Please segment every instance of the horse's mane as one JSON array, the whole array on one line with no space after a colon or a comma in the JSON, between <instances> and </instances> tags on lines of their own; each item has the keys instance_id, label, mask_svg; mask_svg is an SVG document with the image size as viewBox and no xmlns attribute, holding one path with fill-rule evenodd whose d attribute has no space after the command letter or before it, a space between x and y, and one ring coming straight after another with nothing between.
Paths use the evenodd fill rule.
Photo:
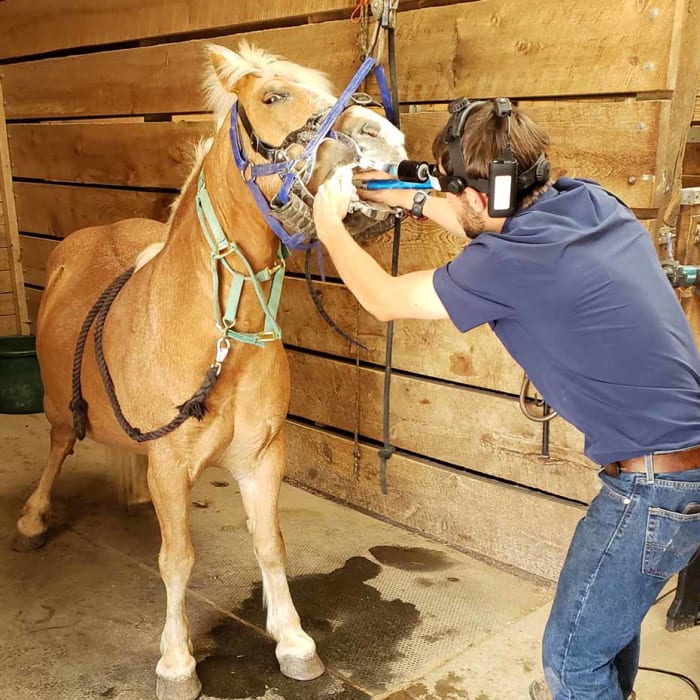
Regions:
<instances>
[{"instance_id":1,"label":"horse's mane","mask_svg":"<svg viewBox=\"0 0 700 700\"><path fill-rule=\"evenodd\" d=\"M236 100L236 96L231 90L238 81L247 75L253 75L263 78L279 77L297 83L326 94L333 94L333 88L327 76L321 72L300 66L252 45L245 40L241 40L237 53L219 45L211 44L207 45L207 50L222 59L218 74L210 63L204 80L204 89L208 106L213 112L219 126Z\"/></svg>"}]
</instances>

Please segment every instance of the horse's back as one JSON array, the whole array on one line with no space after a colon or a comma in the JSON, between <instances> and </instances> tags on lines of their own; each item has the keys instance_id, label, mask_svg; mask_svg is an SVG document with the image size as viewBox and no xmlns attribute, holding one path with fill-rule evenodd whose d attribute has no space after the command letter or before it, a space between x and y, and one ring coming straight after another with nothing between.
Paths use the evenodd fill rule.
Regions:
<instances>
[{"instance_id":1,"label":"horse's back","mask_svg":"<svg viewBox=\"0 0 700 700\"><path fill-rule=\"evenodd\" d=\"M166 235L166 225L160 222L148 219L127 219L108 225L85 228L77 231L66 238L57 246L49 258L47 265L47 290L52 284L57 273L64 281L76 277L81 280L81 286L95 284L99 286L102 281L110 281L133 264L139 252L152 243L163 241Z\"/></svg>"},{"instance_id":2,"label":"horse's back","mask_svg":"<svg viewBox=\"0 0 700 700\"><path fill-rule=\"evenodd\" d=\"M97 298L114 279L134 264L140 252L151 244L166 240L167 227L162 222L146 219L128 219L108 225L82 229L70 235L59 244L49 258L47 265L47 282L38 313L37 334L37 350L44 380L46 398L50 399L60 382L60 395L69 389L72 360L77 338L84 319ZM60 404L65 403L61 395Z\"/></svg>"}]
</instances>

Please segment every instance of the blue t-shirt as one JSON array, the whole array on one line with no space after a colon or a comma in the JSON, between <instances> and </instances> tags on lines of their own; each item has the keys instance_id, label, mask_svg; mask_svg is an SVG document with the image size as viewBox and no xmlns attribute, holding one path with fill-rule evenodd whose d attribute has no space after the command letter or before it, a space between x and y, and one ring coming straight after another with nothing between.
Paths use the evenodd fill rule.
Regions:
<instances>
[{"instance_id":1,"label":"blue t-shirt","mask_svg":"<svg viewBox=\"0 0 700 700\"><path fill-rule=\"evenodd\" d=\"M502 233L482 233L451 262L435 271L433 284L456 327L464 332L487 321L508 351L522 367L547 402L586 436L585 455L601 464L654 452L672 451L700 444L700 358L687 320L658 259L649 234L626 207L592 181L561 178L530 207L506 220Z\"/></svg>"}]
</instances>

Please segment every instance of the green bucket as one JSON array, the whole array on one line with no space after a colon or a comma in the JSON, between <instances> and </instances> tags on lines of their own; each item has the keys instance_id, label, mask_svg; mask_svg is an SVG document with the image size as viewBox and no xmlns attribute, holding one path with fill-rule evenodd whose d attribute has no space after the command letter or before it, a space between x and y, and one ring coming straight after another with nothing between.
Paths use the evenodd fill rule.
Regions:
<instances>
[{"instance_id":1,"label":"green bucket","mask_svg":"<svg viewBox=\"0 0 700 700\"><path fill-rule=\"evenodd\" d=\"M43 389L35 347L35 336L16 336L0 337L0 413L17 414L43 412Z\"/></svg>"}]
</instances>

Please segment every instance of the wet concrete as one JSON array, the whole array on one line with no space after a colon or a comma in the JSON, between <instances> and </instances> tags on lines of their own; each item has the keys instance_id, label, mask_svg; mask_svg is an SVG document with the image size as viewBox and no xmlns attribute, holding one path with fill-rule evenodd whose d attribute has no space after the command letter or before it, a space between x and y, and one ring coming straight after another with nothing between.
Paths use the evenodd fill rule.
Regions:
<instances>
[{"instance_id":1,"label":"wet concrete","mask_svg":"<svg viewBox=\"0 0 700 700\"><path fill-rule=\"evenodd\" d=\"M406 657L399 649L399 643L410 637L420 618L419 612L414 604L397 599L385 600L377 589L368 583L380 574L383 567L365 557L354 556L347 560L343 566L328 573L295 577L290 580L290 590L304 628L316 642L320 655L329 666L343 669L343 673L348 679L375 693L382 691L395 680L395 665ZM257 583L251 596L236 610L236 614L259 627L264 627L261 584ZM358 630L362 630L362 643L358 644ZM371 653L371 664L366 662Z\"/></svg>"},{"instance_id":2,"label":"wet concrete","mask_svg":"<svg viewBox=\"0 0 700 700\"><path fill-rule=\"evenodd\" d=\"M370 548L370 552L377 560L383 564L407 571L417 571L432 572L452 568L457 562L444 552L429 549L421 547L398 547L378 546Z\"/></svg>"}]
</instances>

